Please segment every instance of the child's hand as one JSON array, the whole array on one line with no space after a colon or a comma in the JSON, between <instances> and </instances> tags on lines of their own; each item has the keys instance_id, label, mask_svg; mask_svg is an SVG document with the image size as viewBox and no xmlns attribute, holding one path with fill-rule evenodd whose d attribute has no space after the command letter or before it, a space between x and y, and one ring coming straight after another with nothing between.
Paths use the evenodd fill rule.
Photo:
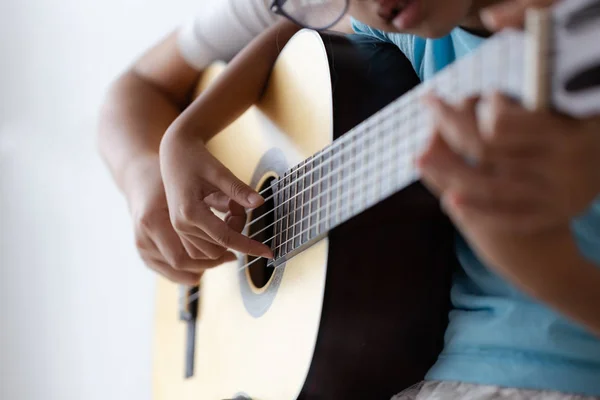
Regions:
<instances>
[{"instance_id":1,"label":"child's hand","mask_svg":"<svg viewBox=\"0 0 600 400\"><path fill-rule=\"evenodd\" d=\"M482 11L481 16L483 22L490 31L497 31L507 27L519 28L523 26L527 8L541 8L550 7L559 0L508 0L499 4L488 7Z\"/></svg>"},{"instance_id":2,"label":"child's hand","mask_svg":"<svg viewBox=\"0 0 600 400\"><path fill-rule=\"evenodd\" d=\"M436 117L437 129L429 147L419 162L422 170L423 181L441 195L444 208L473 250L486 265L530 295L598 331L597 309L591 307L599 278L596 267L584 260L572 235L570 224L571 218L587 208L600 191L600 138L599 119L577 121L544 113L529 112L499 96L494 96L489 109L487 123L478 122L475 114L476 100L470 99L457 108L434 99L429 101Z\"/></svg>"},{"instance_id":3,"label":"child's hand","mask_svg":"<svg viewBox=\"0 0 600 400\"><path fill-rule=\"evenodd\" d=\"M204 270L235 259L235 255L227 253L217 260L194 260L187 253L183 246L170 221L169 214L158 157L153 155L137 161L134 166L130 169L126 185L126 193L130 211L133 216L136 245L139 253L147 266L172 281L192 286L197 284Z\"/></svg>"},{"instance_id":4,"label":"child's hand","mask_svg":"<svg viewBox=\"0 0 600 400\"><path fill-rule=\"evenodd\" d=\"M600 119L574 120L544 112L530 112L496 94L488 103L486 117L478 121L476 114L477 99L470 99L458 106L451 106L431 96L427 101L435 116L438 132L430 147L420 159L424 182L440 194L444 203L451 202L477 216L477 225L484 227L503 228L513 232L528 233L549 227L568 220L585 210L600 193ZM464 160L468 159L476 163L470 163Z\"/></svg>"},{"instance_id":5,"label":"child's hand","mask_svg":"<svg viewBox=\"0 0 600 400\"><path fill-rule=\"evenodd\" d=\"M160 152L161 170L164 181L171 221L190 257L197 260L214 260L223 257L229 249L256 256L273 257L270 248L241 234L246 222L245 208L255 208L264 202L261 196L237 178L223 165L211 155L197 135L186 135L175 129L167 132L161 144ZM228 212L224 222L214 214L211 207L223 212Z\"/></svg>"}]
</instances>

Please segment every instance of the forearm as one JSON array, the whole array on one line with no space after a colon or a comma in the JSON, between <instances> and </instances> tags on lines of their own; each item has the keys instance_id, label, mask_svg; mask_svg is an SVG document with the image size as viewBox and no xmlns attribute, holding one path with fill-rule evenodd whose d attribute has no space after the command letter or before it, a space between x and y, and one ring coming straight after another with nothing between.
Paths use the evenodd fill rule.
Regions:
<instances>
[{"instance_id":1,"label":"forearm","mask_svg":"<svg viewBox=\"0 0 600 400\"><path fill-rule=\"evenodd\" d=\"M280 52L288 41L300 28L287 21L282 21L263 33L233 59L219 78L188 107L169 129L168 136L186 136L195 140L199 139L205 142L225 128L259 100L263 93L274 64Z\"/></svg>"},{"instance_id":2,"label":"forearm","mask_svg":"<svg viewBox=\"0 0 600 400\"><path fill-rule=\"evenodd\" d=\"M550 306L567 317L584 325L592 332L600 337L600 269L585 259L581 254L568 227L549 232L542 237L534 238L524 238L518 241L515 250L519 255L502 268L514 282L526 290L529 294Z\"/></svg>"},{"instance_id":3,"label":"forearm","mask_svg":"<svg viewBox=\"0 0 600 400\"><path fill-rule=\"evenodd\" d=\"M571 260L566 260L564 265L568 265L572 267L571 271L564 277L564 281L560 282L556 281L554 287L549 288L548 299L547 301L566 316L584 325L593 333L600 338L600 269L596 266L581 257L577 257Z\"/></svg>"},{"instance_id":4,"label":"forearm","mask_svg":"<svg viewBox=\"0 0 600 400\"><path fill-rule=\"evenodd\" d=\"M108 166L119 188L124 192L129 175L139 162L149 157L157 157L161 139L171 123L177 118L181 111L178 105L168 96L155 87L134 71L129 71L115 82L108 95L101 113L98 141L99 150L105 162Z\"/></svg>"},{"instance_id":5,"label":"forearm","mask_svg":"<svg viewBox=\"0 0 600 400\"><path fill-rule=\"evenodd\" d=\"M189 103L191 92L197 84L200 72L188 65L181 55L177 43L177 33L173 32L162 41L149 50L135 62L133 66L112 84L101 111L98 138L99 150L120 189L126 192L128 179L137 170L137 166L146 162L149 157L157 159L160 141L169 126Z\"/></svg>"}]
</instances>

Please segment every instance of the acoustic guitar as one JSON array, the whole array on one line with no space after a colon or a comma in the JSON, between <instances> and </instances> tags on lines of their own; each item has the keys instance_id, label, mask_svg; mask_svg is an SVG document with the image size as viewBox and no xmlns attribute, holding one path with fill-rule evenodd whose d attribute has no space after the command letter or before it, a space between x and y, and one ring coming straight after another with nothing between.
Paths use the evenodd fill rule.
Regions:
<instances>
[{"instance_id":1,"label":"acoustic guitar","mask_svg":"<svg viewBox=\"0 0 600 400\"><path fill-rule=\"evenodd\" d=\"M473 53L452 64L428 82L420 84L411 64L393 45L361 43L361 39L303 30L288 42L274 66L263 100L208 143L209 150L240 178L264 194L266 205L249 213L245 234L270 245L276 255L273 261L239 255L239 260L205 272L199 288L183 288L161 279L158 283L153 382L155 399L204 400L239 399L272 400L313 399L387 399L423 378L441 350L450 307L449 288L456 267L453 227L441 211L435 198L421 185L413 162L428 143L433 124L418 99L427 91L433 90L446 99L455 100L494 89L523 100L529 107L550 107L568 115L583 116L600 113L600 1L566 0L549 12L532 13L532 29L527 33L508 31L495 35ZM205 73L199 91L209 86L226 66L218 64Z\"/></svg>"}]
</instances>

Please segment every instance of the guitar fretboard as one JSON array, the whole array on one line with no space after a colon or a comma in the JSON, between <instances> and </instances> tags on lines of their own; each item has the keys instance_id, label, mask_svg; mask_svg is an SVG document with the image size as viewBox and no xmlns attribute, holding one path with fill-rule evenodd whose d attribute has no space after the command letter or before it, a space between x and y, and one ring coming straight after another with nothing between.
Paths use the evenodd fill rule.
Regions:
<instances>
[{"instance_id":1,"label":"guitar fretboard","mask_svg":"<svg viewBox=\"0 0 600 400\"><path fill-rule=\"evenodd\" d=\"M327 232L418 180L418 172L414 165L415 160L423 151L431 136L433 125L430 115L421 102L422 96L430 91L449 101L459 100L469 96L496 90L515 96L519 94L523 78L523 34L516 32L507 32L489 40L477 51L452 64L432 78L401 97L341 137L334 143L290 170L285 176L274 184L275 202L275 235L272 247L275 251L274 265L278 265L303 248L324 236Z\"/></svg>"},{"instance_id":2,"label":"guitar fretboard","mask_svg":"<svg viewBox=\"0 0 600 400\"><path fill-rule=\"evenodd\" d=\"M524 89L526 40L525 34L517 31L506 31L488 40L476 51L445 68L434 77L401 97L344 135L334 143L293 168L283 177L272 185L275 203L274 239L271 246L275 254L272 264L277 266L325 235L332 229L420 179L414 162L424 150L432 135L433 121L426 107L422 105L421 98L429 91L450 102L458 101L467 97L498 91L520 100ZM549 62L556 71L552 74L551 104L558 110L574 116L600 112L600 99L597 92L585 93L583 97L572 98L559 83L564 80L570 57L578 58L572 46L586 42L586 55L592 48L600 58L600 49L596 37L600 29L584 32L575 38L561 31L568 23L556 27L552 44L554 54L560 53L561 57L555 57ZM570 0L555 8L555 20L569 20L567 15L591 0Z\"/></svg>"}]
</instances>

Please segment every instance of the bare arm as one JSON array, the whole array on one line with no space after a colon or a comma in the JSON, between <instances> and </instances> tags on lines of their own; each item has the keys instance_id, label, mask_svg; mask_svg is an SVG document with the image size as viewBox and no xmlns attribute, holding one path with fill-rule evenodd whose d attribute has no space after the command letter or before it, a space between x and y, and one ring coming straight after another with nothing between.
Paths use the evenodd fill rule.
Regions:
<instances>
[{"instance_id":1,"label":"bare arm","mask_svg":"<svg viewBox=\"0 0 600 400\"><path fill-rule=\"evenodd\" d=\"M223 241L205 235L205 240L194 236L189 240L182 238L172 224L179 223L171 214L164 187L183 188L184 200L190 201L189 192L185 192L185 182L174 179L163 179L159 157L160 144L166 131L188 106L201 73L188 65L178 50L177 33L173 33L141 58L112 85L102 110L98 139L99 149L117 184L124 193L132 215L137 248L146 265L171 280L190 285L195 284L205 270L236 258L227 248L241 248L247 252L268 254L266 246L245 239L236 241L233 234L217 236L227 240L228 245L223 247ZM251 97L254 90L261 91L260 81L267 78L273 63L266 60L276 58L279 47L268 46L276 32L282 47L287 40L280 34L287 32L288 39L297 28L287 22L260 38L248 50L259 49L258 58L261 62L255 63L246 52L233 61L224 76L235 75L233 83L246 88L242 103L226 104L218 94L229 86L222 80L197 101L186 115L196 122L201 118L208 118L214 129L227 124L226 110L230 110L229 121L254 102L258 95ZM230 226L239 231L236 224L242 220L243 208L228 209L227 204L213 202L206 198L206 205L224 212L231 210L234 214ZM192 174L198 170L194 162L177 163L176 171ZM205 113L204 106L218 111ZM238 74L238 68L243 68L243 74ZM199 168L207 171L205 163ZM215 163L217 169L225 167ZM203 218L203 223L212 219ZM216 103L210 104L212 98Z\"/></svg>"},{"instance_id":2,"label":"bare arm","mask_svg":"<svg viewBox=\"0 0 600 400\"><path fill-rule=\"evenodd\" d=\"M194 139L200 138L204 143L226 127L259 100L265 88L273 66L280 52L288 40L301 28L290 22L284 20L269 29L259 36L238 55L228 66L222 75L200 96L188 107L168 130L167 137L174 136L190 135Z\"/></svg>"},{"instance_id":3,"label":"bare arm","mask_svg":"<svg viewBox=\"0 0 600 400\"><path fill-rule=\"evenodd\" d=\"M279 53L287 42L300 28L287 21L281 21L258 37L236 57L219 77L169 128L161 143L160 154L160 163L172 223L183 242L191 243L188 251L193 258L212 250L207 246L206 242L219 246L222 250L229 249L258 256L271 257L272 253L268 247L239 233L245 224L245 208L253 208L261 204L263 200L255 191L236 177L205 149L204 143L223 129L260 99ZM224 222L213 214L211 201L218 197L229 206L229 214ZM212 256L220 256L221 252L214 251Z\"/></svg>"},{"instance_id":4,"label":"bare arm","mask_svg":"<svg viewBox=\"0 0 600 400\"><path fill-rule=\"evenodd\" d=\"M176 126L194 126L184 123L189 120L204 133L214 135L254 102L261 90L261 81L267 80L272 64L280 49L295 30L290 23L285 23L256 42L249 49L258 50L257 62L247 53L231 63L225 76L232 76L232 83L246 89L232 104L228 97L230 84L223 80L206 93L180 118L181 113L189 106L192 94L201 75L198 65L194 68L189 60L201 53L203 48L185 47L187 58L183 54L177 31L150 50L116 80L111 87L102 110L98 138L98 147L119 188L125 194L133 220L137 248L146 265L171 280L191 285L196 283L204 270L235 258L227 249L231 247L255 253L267 254L264 246L244 240L235 240L235 235L218 233L218 240L204 234L204 239L192 236L187 240L172 224L181 222L172 214L165 190L165 185L171 188L185 188L186 182L163 178L159 157L159 150L166 131L177 131L171 125L178 119ZM204 204L224 212L233 212L230 225L236 230L244 210L237 207L232 208L214 198L208 198ZM178 172L192 174L199 169L207 170L205 165L198 167L196 158L189 162L176 163ZM351 31L348 19L341 21L335 29L347 32ZM271 47L274 33L278 35L279 46ZM225 29L237 21L226 20L222 22ZM195 62L208 62L203 57L196 57ZM221 171L225 168L215 162L214 168ZM189 192L185 192L185 201L190 201ZM198 45L210 46L213 42L205 42ZM207 218L200 222L216 221ZM229 176L229 181L235 181L235 177Z\"/></svg>"},{"instance_id":5,"label":"bare arm","mask_svg":"<svg viewBox=\"0 0 600 400\"><path fill-rule=\"evenodd\" d=\"M514 246L512 253L518 256L508 262L502 263L501 267L506 275L535 297L551 306L569 318L580 323L600 338L600 271L597 266L585 259L578 248L569 226L559 228L542 233L521 238Z\"/></svg>"},{"instance_id":6,"label":"bare arm","mask_svg":"<svg viewBox=\"0 0 600 400\"><path fill-rule=\"evenodd\" d=\"M191 95L202 73L189 66L181 54L177 44L177 32L173 32L145 54L113 83L106 98L101 113L98 141L99 150L114 179L121 190L127 192L127 182L138 168L139 164L158 156L159 146L165 132L170 125L190 103ZM185 121L192 119L196 125L205 117L215 110L219 112L224 99L229 99L233 96L224 89L225 80L221 80L219 87L212 89L186 113ZM269 59L258 59L254 77L249 75L249 70L239 71L229 67L226 75L232 78L234 83L260 85L270 61L278 54L278 47L273 46L267 51ZM280 36L272 38L282 46L294 31L290 22L283 22L276 30ZM350 20L346 17L335 26L334 30L347 33L351 32ZM223 127L232 119L208 118L206 122L213 121ZM265 42L257 41L251 46L270 46ZM233 64L242 65L244 60L236 60ZM217 101L213 106L206 105L211 100ZM199 110L199 114L194 117L190 115ZM256 87L246 87L247 90L256 90ZM206 127L214 130L217 126ZM244 103L245 108L252 103ZM244 97L248 101L256 100Z\"/></svg>"},{"instance_id":7,"label":"bare arm","mask_svg":"<svg viewBox=\"0 0 600 400\"><path fill-rule=\"evenodd\" d=\"M148 158L158 158L159 145L165 131L187 105L189 101L189 97L200 76L199 72L189 66L181 56L177 47L176 33L172 33L163 41L150 50L114 82L109 91L102 110L98 138L99 150L120 189L125 191L128 178L141 162Z\"/></svg>"}]
</instances>

